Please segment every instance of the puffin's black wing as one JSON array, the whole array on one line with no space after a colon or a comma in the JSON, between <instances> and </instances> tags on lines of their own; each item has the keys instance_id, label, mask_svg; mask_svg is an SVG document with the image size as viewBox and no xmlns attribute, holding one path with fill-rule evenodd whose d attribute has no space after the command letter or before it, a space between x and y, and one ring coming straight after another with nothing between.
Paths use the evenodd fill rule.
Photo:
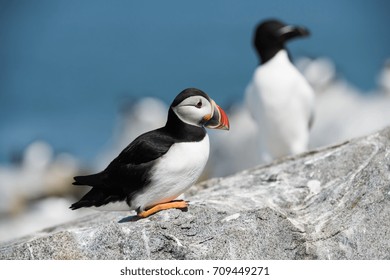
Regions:
<instances>
[{"instance_id":1,"label":"puffin's black wing","mask_svg":"<svg viewBox=\"0 0 390 280\"><path fill-rule=\"evenodd\" d=\"M151 131L147 133L143 134L138 137L123 150L111 163L108 167L108 170L111 165L117 166L115 165L131 164L135 165L149 162L154 160L160 157L166 153L172 145L174 143L174 139L167 133L166 133L164 128L160 129Z\"/></svg>"},{"instance_id":2,"label":"puffin's black wing","mask_svg":"<svg viewBox=\"0 0 390 280\"><path fill-rule=\"evenodd\" d=\"M126 147L108 166L105 170L99 173L85 176L78 176L74 177L75 180L74 185L88 185L93 187L80 201L73 204L70 208L75 209L82 207L106 205L109 202L122 201L132 196L137 191L141 189L149 183L151 176L150 171L156 160L165 154L174 143L174 139L167 134L163 128L157 130L151 131L141 135Z\"/></svg>"}]
</instances>

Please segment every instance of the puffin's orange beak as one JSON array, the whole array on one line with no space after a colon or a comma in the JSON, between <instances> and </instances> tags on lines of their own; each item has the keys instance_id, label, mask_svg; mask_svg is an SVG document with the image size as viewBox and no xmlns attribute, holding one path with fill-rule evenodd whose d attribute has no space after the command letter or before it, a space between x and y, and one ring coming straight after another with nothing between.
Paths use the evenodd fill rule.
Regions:
<instances>
[{"instance_id":1,"label":"puffin's orange beak","mask_svg":"<svg viewBox=\"0 0 390 280\"><path fill-rule=\"evenodd\" d=\"M213 109L213 114L210 119L206 122L204 126L208 128L215 129L229 130L230 127L229 122L227 115L222 108L218 106L215 102L216 101L211 100L211 102Z\"/></svg>"}]
</instances>

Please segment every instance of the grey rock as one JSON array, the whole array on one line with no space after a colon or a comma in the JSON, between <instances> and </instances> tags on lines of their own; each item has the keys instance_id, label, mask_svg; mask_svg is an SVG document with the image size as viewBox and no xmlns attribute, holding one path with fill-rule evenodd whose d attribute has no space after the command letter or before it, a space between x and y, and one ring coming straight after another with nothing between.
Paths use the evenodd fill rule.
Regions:
<instances>
[{"instance_id":1,"label":"grey rock","mask_svg":"<svg viewBox=\"0 0 390 280\"><path fill-rule=\"evenodd\" d=\"M187 212L173 209L160 212L146 219L138 220L124 212L99 213L22 238L0 245L0 259L390 259L390 127L380 132L334 146L316 150L293 157L285 158L265 166L261 166L224 178L211 179L195 186L188 191L186 198L192 202Z\"/></svg>"}]
</instances>

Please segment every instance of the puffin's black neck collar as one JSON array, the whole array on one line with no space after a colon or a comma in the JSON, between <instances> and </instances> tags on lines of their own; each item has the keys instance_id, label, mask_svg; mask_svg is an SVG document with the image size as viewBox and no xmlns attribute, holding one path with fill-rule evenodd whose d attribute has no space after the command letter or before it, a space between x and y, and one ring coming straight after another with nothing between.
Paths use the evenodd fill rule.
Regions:
<instances>
[{"instance_id":1,"label":"puffin's black neck collar","mask_svg":"<svg viewBox=\"0 0 390 280\"><path fill-rule=\"evenodd\" d=\"M179 118L170 107L168 114L168 119L166 124L164 128L166 129L169 134L179 141L182 142L200 141L205 137L206 133L205 128L188 124L179 119Z\"/></svg>"}]
</instances>

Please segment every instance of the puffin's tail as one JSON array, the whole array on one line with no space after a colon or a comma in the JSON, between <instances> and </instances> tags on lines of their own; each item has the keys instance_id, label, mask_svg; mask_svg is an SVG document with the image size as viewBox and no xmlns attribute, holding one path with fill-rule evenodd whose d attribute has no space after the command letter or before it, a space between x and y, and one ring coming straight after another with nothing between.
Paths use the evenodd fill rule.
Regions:
<instances>
[{"instance_id":1,"label":"puffin's tail","mask_svg":"<svg viewBox=\"0 0 390 280\"><path fill-rule=\"evenodd\" d=\"M102 179L104 179L104 173L100 172L100 173L90 175L82 176L78 176L74 177L74 180L73 185L86 185L91 186L98 187L102 185Z\"/></svg>"},{"instance_id":2,"label":"puffin's tail","mask_svg":"<svg viewBox=\"0 0 390 280\"><path fill-rule=\"evenodd\" d=\"M92 189L86 194L77 202L72 204L69 209L75 210L79 208L86 207L97 206L95 207L101 206L104 202L106 198L105 191L104 193L103 186L104 188L103 180L106 175L102 172L99 173L85 176L78 176L74 177L73 185L83 185L92 186Z\"/></svg>"},{"instance_id":3,"label":"puffin's tail","mask_svg":"<svg viewBox=\"0 0 390 280\"><path fill-rule=\"evenodd\" d=\"M79 201L72 204L69 208L73 210L75 210L84 207L89 207L94 206L98 207L102 205L103 205L103 200L104 202L106 196L104 194L101 190L96 188L92 188L89 192L82 197Z\"/></svg>"}]
</instances>

